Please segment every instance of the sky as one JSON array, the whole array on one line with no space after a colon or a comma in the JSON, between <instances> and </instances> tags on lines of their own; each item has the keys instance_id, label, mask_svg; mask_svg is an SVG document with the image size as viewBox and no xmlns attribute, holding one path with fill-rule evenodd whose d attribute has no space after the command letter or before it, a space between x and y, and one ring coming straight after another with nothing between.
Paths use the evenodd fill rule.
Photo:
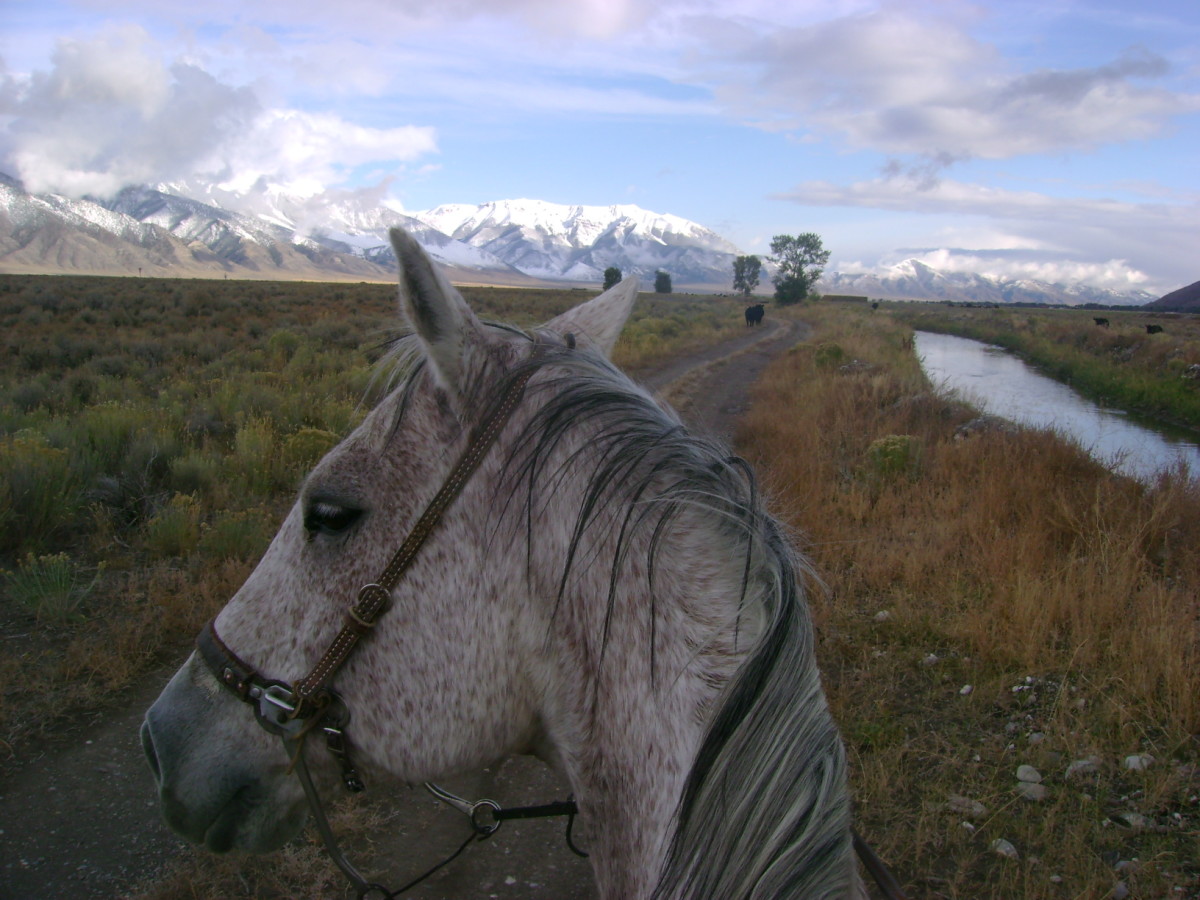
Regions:
<instances>
[{"instance_id":1,"label":"sky","mask_svg":"<svg viewBox=\"0 0 1200 900\"><path fill-rule=\"evenodd\" d=\"M36 192L106 195L132 183L210 182L238 192L269 184L308 196L351 190L408 213L446 204L527 198L574 205L630 204L692 220L721 234L745 253L767 255L772 235L817 232L831 253L830 271L876 272L909 257L946 270L1163 293L1200 279L1200 5L1194 0L1005 0L902 2L863 0L376 0L0 0L0 168Z\"/></svg>"}]
</instances>

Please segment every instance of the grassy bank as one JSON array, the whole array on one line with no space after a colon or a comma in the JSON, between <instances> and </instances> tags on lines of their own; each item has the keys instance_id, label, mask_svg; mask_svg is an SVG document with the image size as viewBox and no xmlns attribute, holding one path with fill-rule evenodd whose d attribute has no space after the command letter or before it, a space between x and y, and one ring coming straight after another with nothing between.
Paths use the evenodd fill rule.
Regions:
<instances>
[{"instance_id":1,"label":"grassy bank","mask_svg":"<svg viewBox=\"0 0 1200 900\"><path fill-rule=\"evenodd\" d=\"M1200 430L1200 379L1194 366L1200 364L1200 317L1127 312L1056 309L981 309L928 304L888 304L883 308L914 329L953 334L988 342L1016 352L1048 375L1071 386L1092 399L1106 405L1151 416ZM1149 335L1146 325L1156 325L1163 331ZM1108 327L1095 324L1097 315L1109 321Z\"/></svg>"},{"instance_id":2,"label":"grassy bank","mask_svg":"<svg viewBox=\"0 0 1200 900\"><path fill-rule=\"evenodd\" d=\"M173 657L240 585L269 541L306 471L362 417L375 363L398 328L394 288L387 286L66 277L0 276L0 690L0 751L60 719L97 704L149 668ZM615 356L623 366L636 367L741 330L740 308L709 299L643 295ZM533 326L589 298L590 292L480 288L463 291L481 317Z\"/></svg>"},{"instance_id":3,"label":"grassy bank","mask_svg":"<svg viewBox=\"0 0 1200 900\"><path fill-rule=\"evenodd\" d=\"M804 311L815 337L772 367L759 387L739 445L765 477L785 518L800 532L827 587L814 601L830 698L850 748L860 828L896 869L915 897L1108 897L1122 881L1135 897L1197 896L1200 885L1200 488L1169 477L1148 488L1113 474L1046 432L988 433L956 441L955 429L975 414L931 394L905 341L907 331L885 317L834 305ZM1036 801L1019 795L1018 769L1023 764L1040 772L1046 796ZM1127 757L1153 759L1143 771L1125 768ZM998 839L1012 845L1013 859L992 848Z\"/></svg>"}]
</instances>

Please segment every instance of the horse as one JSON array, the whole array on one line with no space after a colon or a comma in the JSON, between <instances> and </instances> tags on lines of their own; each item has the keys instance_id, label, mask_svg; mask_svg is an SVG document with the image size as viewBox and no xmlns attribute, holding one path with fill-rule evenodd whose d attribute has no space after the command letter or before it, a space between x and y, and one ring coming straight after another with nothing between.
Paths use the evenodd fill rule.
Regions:
<instances>
[{"instance_id":1,"label":"horse","mask_svg":"<svg viewBox=\"0 0 1200 900\"><path fill-rule=\"evenodd\" d=\"M1106 328L1110 327L1110 323L1108 319L1103 317L1094 317L1094 322L1096 326L1104 327Z\"/></svg>"},{"instance_id":2,"label":"horse","mask_svg":"<svg viewBox=\"0 0 1200 900\"><path fill-rule=\"evenodd\" d=\"M412 784L489 765L510 754L535 753L565 775L587 830L593 876L602 899L866 897L854 858L845 750L820 685L805 589L812 572L766 509L748 466L719 443L689 432L675 413L613 366L609 357L638 293L633 278L531 330L481 322L412 236L397 229L390 234L399 267L399 303L409 330L388 354L384 395L359 426L316 465L259 564L200 636L197 646L145 715L140 733L165 820L177 833L214 851L270 852L298 834L306 819L304 788L291 770L298 758L320 791L337 782L336 758L353 749L355 777L386 774ZM340 739L334 753L307 752L291 727L310 703L321 710L296 731L331 731ZM318 717L333 708L353 711L332 726ZM348 632L351 651L327 662Z\"/></svg>"},{"instance_id":3,"label":"horse","mask_svg":"<svg viewBox=\"0 0 1200 900\"><path fill-rule=\"evenodd\" d=\"M1148 324L1145 326L1147 335L1161 333L1163 332L1162 326L1155 324Z\"/></svg>"},{"instance_id":4,"label":"horse","mask_svg":"<svg viewBox=\"0 0 1200 900\"><path fill-rule=\"evenodd\" d=\"M760 325L763 319L765 311L764 304L760 303L749 306L745 309L745 318L747 326Z\"/></svg>"}]
</instances>

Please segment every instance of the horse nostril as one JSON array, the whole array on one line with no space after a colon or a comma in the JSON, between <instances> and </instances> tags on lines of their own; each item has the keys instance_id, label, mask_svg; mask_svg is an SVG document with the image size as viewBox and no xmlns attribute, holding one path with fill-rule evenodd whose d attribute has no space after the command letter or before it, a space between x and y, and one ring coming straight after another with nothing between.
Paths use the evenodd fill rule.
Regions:
<instances>
[{"instance_id":1,"label":"horse nostril","mask_svg":"<svg viewBox=\"0 0 1200 900\"><path fill-rule=\"evenodd\" d=\"M144 721L140 729L140 737L143 750L157 782L161 783L161 772L157 754L155 750L150 730L148 721Z\"/></svg>"}]
</instances>

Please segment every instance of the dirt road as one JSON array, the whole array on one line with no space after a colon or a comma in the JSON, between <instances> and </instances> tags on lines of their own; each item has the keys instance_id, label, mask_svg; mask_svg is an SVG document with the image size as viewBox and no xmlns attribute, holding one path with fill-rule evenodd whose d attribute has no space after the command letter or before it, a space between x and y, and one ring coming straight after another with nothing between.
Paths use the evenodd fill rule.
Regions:
<instances>
[{"instance_id":1,"label":"dirt road","mask_svg":"<svg viewBox=\"0 0 1200 900\"><path fill-rule=\"evenodd\" d=\"M0 781L0 900L48 900L67 897L112 900L191 851L160 822L150 772L144 763L137 733L145 709L151 704L171 673L163 671L145 679L111 708L80 723L72 733L47 744ZM473 845L460 859L407 895L416 898L593 898L589 863L570 854L564 846L561 819L509 823L493 839ZM771 359L805 336L802 325L772 320L721 344L635 375L674 404L692 428L729 439L746 404L748 389ZM419 790L378 790L375 802L389 810L387 831L367 846L346 848L357 866L384 884L399 884L451 853L466 834L466 821ZM450 789L473 798L488 796L510 806L566 798L567 789L548 768L529 758L515 758L491 770L444 782ZM586 848L587 830L577 826L576 841Z\"/></svg>"}]
</instances>

